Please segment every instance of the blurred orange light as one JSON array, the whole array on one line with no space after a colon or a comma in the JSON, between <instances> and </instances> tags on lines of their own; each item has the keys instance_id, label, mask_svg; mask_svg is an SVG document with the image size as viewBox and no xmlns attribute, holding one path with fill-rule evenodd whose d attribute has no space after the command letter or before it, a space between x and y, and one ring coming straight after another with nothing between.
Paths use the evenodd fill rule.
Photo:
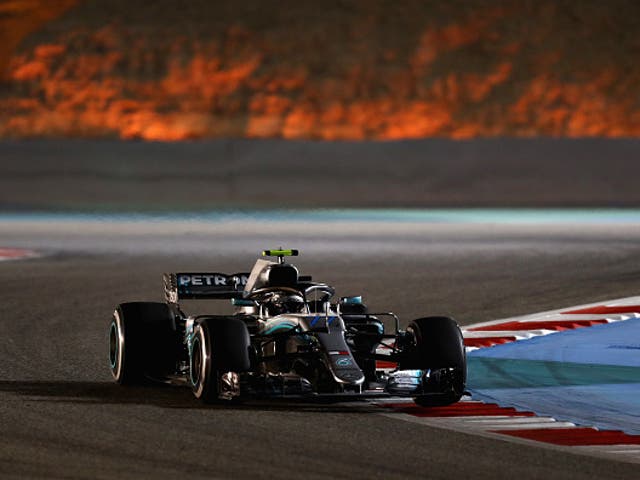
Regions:
<instances>
[{"instance_id":1,"label":"blurred orange light","mask_svg":"<svg viewBox=\"0 0 640 480\"><path fill-rule=\"evenodd\" d=\"M0 99L0 137L106 137L163 141L224 137L244 137L341 140L418 138L435 136L457 138L506 135L595 136L640 136L640 117L635 97L629 97L618 83L625 73L610 67L591 77L560 78L555 69L564 60L561 51L524 53L523 40L499 37L495 25L508 21L509 12L495 9L441 26L426 25L407 52L391 45L376 54L364 49L366 32L354 31L354 43L343 47L344 59L335 59L322 51L298 52L298 46L283 44L278 36L266 37L239 26L230 26L226 36L195 42L182 35L158 46L154 36L128 30L114 23L95 30L67 31L12 56L5 75L10 80Z\"/></svg>"}]
</instances>

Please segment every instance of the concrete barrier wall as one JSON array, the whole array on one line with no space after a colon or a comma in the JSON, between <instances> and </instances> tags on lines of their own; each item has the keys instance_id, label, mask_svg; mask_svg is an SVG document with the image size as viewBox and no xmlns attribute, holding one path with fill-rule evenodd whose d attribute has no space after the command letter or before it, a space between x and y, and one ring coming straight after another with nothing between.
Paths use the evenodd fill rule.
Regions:
<instances>
[{"instance_id":1,"label":"concrete barrier wall","mask_svg":"<svg viewBox=\"0 0 640 480\"><path fill-rule=\"evenodd\" d=\"M640 173L640 140L622 139L490 139L463 141L429 139L414 141L386 142L312 142L268 140L227 140L187 143L150 143L107 141L42 141L0 142L0 208L4 211L37 209L130 210L199 209L252 207L427 207L450 206L640 206L640 190L637 179Z\"/></svg>"}]
</instances>

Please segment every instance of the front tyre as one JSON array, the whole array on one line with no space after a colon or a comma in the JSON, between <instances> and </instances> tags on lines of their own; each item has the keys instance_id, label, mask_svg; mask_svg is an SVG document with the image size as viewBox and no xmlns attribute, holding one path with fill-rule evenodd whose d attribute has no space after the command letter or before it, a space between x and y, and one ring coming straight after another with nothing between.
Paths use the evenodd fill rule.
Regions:
<instances>
[{"instance_id":1,"label":"front tyre","mask_svg":"<svg viewBox=\"0 0 640 480\"><path fill-rule=\"evenodd\" d=\"M425 394L414 397L414 401L420 406L435 406L452 404L460 400L464 392L466 383L466 356L462 334L460 328L453 319L446 317L427 317L415 320L408 326L407 331L413 338L413 344L409 347L404 360L400 364L400 369L409 369L430 370L431 377L426 381Z\"/></svg>"},{"instance_id":2,"label":"front tyre","mask_svg":"<svg viewBox=\"0 0 640 480\"><path fill-rule=\"evenodd\" d=\"M246 324L240 320L232 318L218 319L210 319L206 318L199 321L195 327L190 343L190 359L189 378L194 396L206 403L210 403L220 400L232 400L240 395L239 374L250 369L250 359L249 355L250 339Z\"/></svg>"}]
</instances>

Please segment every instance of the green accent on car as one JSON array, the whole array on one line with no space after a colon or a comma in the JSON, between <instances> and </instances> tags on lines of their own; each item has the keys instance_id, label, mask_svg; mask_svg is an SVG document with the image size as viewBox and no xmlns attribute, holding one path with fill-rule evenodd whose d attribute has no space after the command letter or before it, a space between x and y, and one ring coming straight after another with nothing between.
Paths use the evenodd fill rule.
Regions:
<instances>
[{"instance_id":1,"label":"green accent on car","mask_svg":"<svg viewBox=\"0 0 640 480\"><path fill-rule=\"evenodd\" d=\"M275 332L282 330L289 330L296 327L296 324L290 323L282 323L271 327L264 332L262 333L265 335L269 335Z\"/></svg>"},{"instance_id":2,"label":"green accent on car","mask_svg":"<svg viewBox=\"0 0 640 480\"><path fill-rule=\"evenodd\" d=\"M273 249L269 250L264 250L262 253L263 256L298 256L299 252L298 250L294 249Z\"/></svg>"}]
</instances>

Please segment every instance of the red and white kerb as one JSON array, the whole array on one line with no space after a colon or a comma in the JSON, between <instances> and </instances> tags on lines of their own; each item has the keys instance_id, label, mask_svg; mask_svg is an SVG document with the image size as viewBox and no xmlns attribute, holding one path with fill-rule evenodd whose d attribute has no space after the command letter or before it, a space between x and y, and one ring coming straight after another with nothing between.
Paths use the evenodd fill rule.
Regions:
<instances>
[{"instance_id":1,"label":"red and white kerb","mask_svg":"<svg viewBox=\"0 0 640 480\"><path fill-rule=\"evenodd\" d=\"M0 261L16 260L21 259L28 258L32 258L38 256L36 252L27 249L13 248L0 247Z\"/></svg>"}]
</instances>

